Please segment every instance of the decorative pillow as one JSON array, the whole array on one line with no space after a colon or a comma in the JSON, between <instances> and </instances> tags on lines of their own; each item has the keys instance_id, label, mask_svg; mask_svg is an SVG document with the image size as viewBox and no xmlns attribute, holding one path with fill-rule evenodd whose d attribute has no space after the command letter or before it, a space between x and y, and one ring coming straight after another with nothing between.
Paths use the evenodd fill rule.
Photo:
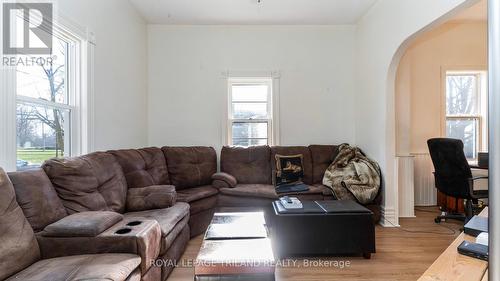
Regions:
<instances>
[{"instance_id":1,"label":"decorative pillow","mask_svg":"<svg viewBox=\"0 0 500 281\"><path fill-rule=\"evenodd\" d=\"M296 184L301 183L304 174L303 169L303 154L293 155L283 155L275 154L276 166L276 170L275 185L277 186L289 184Z\"/></svg>"}]
</instances>

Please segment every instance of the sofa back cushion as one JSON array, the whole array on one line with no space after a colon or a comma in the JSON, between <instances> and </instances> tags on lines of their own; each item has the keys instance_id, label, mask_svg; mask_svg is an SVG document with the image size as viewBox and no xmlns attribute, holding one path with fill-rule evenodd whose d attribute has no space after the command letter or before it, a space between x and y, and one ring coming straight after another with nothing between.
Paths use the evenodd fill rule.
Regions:
<instances>
[{"instance_id":1,"label":"sofa back cushion","mask_svg":"<svg viewBox=\"0 0 500 281\"><path fill-rule=\"evenodd\" d=\"M273 179L276 171L276 164L275 155L277 154L286 156L302 154L303 156L303 173L304 173L302 181L306 184L313 184L313 174L311 154L309 148L304 146L272 146L271 149L271 163Z\"/></svg>"},{"instance_id":2,"label":"sofa back cushion","mask_svg":"<svg viewBox=\"0 0 500 281\"><path fill-rule=\"evenodd\" d=\"M40 259L40 252L39 247L32 229L16 200L15 192L11 182L4 170L0 168L0 280L3 280L29 266L33 263Z\"/></svg>"},{"instance_id":3,"label":"sofa back cushion","mask_svg":"<svg viewBox=\"0 0 500 281\"><path fill-rule=\"evenodd\" d=\"M43 230L46 226L67 216L67 213L50 180L42 169L34 169L36 170L31 170L9 173L8 175L14 186L17 200L18 203L22 209L24 214L34 230L37 232Z\"/></svg>"},{"instance_id":4,"label":"sofa back cushion","mask_svg":"<svg viewBox=\"0 0 500 281\"><path fill-rule=\"evenodd\" d=\"M95 152L90 154L78 157L70 158L51 159L46 161L42 167L50 179L69 214L85 211L108 211L123 212L125 208L125 203L127 191L127 186L125 178L121 168L113 155L103 152Z\"/></svg>"},{"instance_id":5,"label":"sofa back cushion","mask_svg":"<svg viewBox=\"0 0 500 281\"><path fill-rule=\"evenodd\" d=\"M210 147L192 146L194 147L163 147L162 150L166 159L171 184L175 186L177 190L211 184L211 176L217 172L217 156L214 148Z\"/></svg>"},{"instance_id":6,"label":"sofa back cushion","mask_svg":"<svg viewBox=\"0 0 500 281\"><path fill-rule=\"evenodd\" d=\"M323 177L326 170L333 161L338 154L338 146L334 145L309 145L309 149L311 153L313 169L313 184L322 184Z\"/></svg>"},{"instance_id":7,"label":"sofa back cushion","mask_svg":"<svg viewBox=\"0 0 500 281\"><path fill-rule=\"evenodd\" d=\"M255 146L246 148L240 147L228 147L226 146L222 148L221 155L221 171L229 174L235 177L238 183L245 184L272 184L271 169L271 150L269 146Z\"/></svg>"},{"instance_id":8,"label":"sofa back cushion","mask_svg":"<svg viewBox=\"0 0 500 281\"><path fill-rule=\"evenodd\" d=\"M116 159L122 168L124 174L129 188L136 188L157 185L166 185L170 184L165 157L160 148L152 147L148 147L150 148L114 150L107 152L114 155Z\"/></svg>"}]
</instances>

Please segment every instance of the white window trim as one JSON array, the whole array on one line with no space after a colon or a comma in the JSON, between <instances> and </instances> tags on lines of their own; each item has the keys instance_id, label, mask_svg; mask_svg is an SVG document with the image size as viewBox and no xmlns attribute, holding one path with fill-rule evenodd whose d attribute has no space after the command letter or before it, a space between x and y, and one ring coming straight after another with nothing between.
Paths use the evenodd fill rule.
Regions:
<instances>
[{"instance_id":1,"label":"white window trim","mask_svg":"<svg viewBox=\"0 0 500 281\"><path fill-rule=\"evenodd\" d=\"M267 77L265 78L240 78L232 77L228 79L228 110L229 116L227 125L228 127L228 135L227 144L233 145L232 140L233 139L231 126L235 123L267 123L267 140L268 144L273 144L273 120L272 83L272 79ZM248 119L239 119L237 118L233 119L232 105L235 103L232 98L232 84L245 85L267 85L268 87L266 104L267 106L266 112L269 114L268 118ZM247 103L254 103L252 102L244 102Z\"/></svg>"},{"instance_id":2,"label":"white window trim","mask_svg":"<svg viewBox=\"0 0 500 281\"><path fill-rule=\"evenodd\" d=\"M272 86L272 100L268 102L268 106L271 106L272 117L271 118L272 122L271 126L268 126L268 136L270 140L269 145L280 145L281 141L280 126L280 75L279 71L225 71L221 73L226 91L224 102L225 102L224 109L225 107L222 123L222 141L223 145L231 145L232 139L230 126L232 125L230 118L232 116L231 111L232 101L231 97L230 80L238 79L239 80L249 80L247 81L256 80L261 81L264 79L270 79ZM245 122L249 122L249 120L245 120Z\"/></svg>"},{"instance_id":3,"label":"white window trim","mask_svg":"<svg viewBox=\"0 0 500 281\"><path fill-rule=\"evenodd\" d=\"M71 150L73 155L85 154L94 150L94 116L93 112L94 90L94 56L95 38L94 33L70 20L55 9L54 14L54 32L61 32L66 35L70 35L79 42L79 48L74 51L80 53L80 60L76 61L75 70L73 74L80 79L74 79L78 84L69 86L75 87L73 93L78 92L78 94L72 97L74 101L73 115L71 119L73 131L71 132L72 144ZM1 67L0 84L4 86L0 88L0 113L1 111L0 134L4 137L0 137L0 167L2 167L7 171L16 171L17 150L16 135L16 107L18 102L30 102L30 98L26 97L17 97L16 92L16 72L14 67ZM3 48L0 44L0 54L3 54ZM35 104L42 104L38 99ZM65 105L57 105L58 109ZM2 7L0 7L0 15L2 12ZM0 29L4 27L0 23Z\"/></svg>"},{"instance_id":4,"label":"white window trim","mask_svg":"<svg viewBox=\"0 0 500 281\"><path fill-rule=\"evenodd\" d=\"M484 65L463 65L461 66L445 66L441 67L441 125L440 125L442 137L446 137L446 120L449 118L469 118L478 120L479 131L477 152L487 151L488 147L488 119L487 113L488 101L487 84L488 86L487 75L488 67ZM478 82L477 88L479 97L479 109L480 111L478 115L447 115L446 108L446 99L447 81L446 81L448 73L459 74L469 74L480 75L481 79Z\"/></svg>"}]
</instances>

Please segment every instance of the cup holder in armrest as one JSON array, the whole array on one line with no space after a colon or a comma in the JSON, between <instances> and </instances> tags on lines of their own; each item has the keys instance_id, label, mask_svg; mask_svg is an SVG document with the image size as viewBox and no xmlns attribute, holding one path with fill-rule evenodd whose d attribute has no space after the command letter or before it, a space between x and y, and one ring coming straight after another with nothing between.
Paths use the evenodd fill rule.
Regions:
<instances>
[{"instance_id":1,"label":"cup holder in armrest","mask_svg":"<svg viewBox=\"0 0 500 281\"><path fill-rule=\"evenodd\" d=\"M120 228L122 229L119 229L114 233L117 234L121 235L129 233L133 230L129 228Z\"/></svg>"},{"instance_id":2,"label":"cup holder in armrest","mask_svg":"<svg viewBox=\"0 0 500 281\"><path fill-rule=\"evenodd\" d=\"M142 221L132 221L126 224L128 226L136 226L142 224Z\"/></svg>"}]
</instances>

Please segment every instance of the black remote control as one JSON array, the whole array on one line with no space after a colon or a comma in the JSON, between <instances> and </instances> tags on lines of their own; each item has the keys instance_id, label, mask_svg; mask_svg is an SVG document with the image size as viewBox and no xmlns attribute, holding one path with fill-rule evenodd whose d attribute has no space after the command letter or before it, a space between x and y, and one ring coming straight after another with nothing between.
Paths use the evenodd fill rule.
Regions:
<instances>
[{"instance_id":1,"label":"black remote control","mask_svg":"<svg viewBox=\"0 0 500 281\"><path fill-rule=\"evenodd\" d=\"M488 251L488 246L486 246L481 244L465 241L463 241L458 247L457 249L460 254L487 261L488 261L489 256Z\"/></svg>"}]
</instances>

